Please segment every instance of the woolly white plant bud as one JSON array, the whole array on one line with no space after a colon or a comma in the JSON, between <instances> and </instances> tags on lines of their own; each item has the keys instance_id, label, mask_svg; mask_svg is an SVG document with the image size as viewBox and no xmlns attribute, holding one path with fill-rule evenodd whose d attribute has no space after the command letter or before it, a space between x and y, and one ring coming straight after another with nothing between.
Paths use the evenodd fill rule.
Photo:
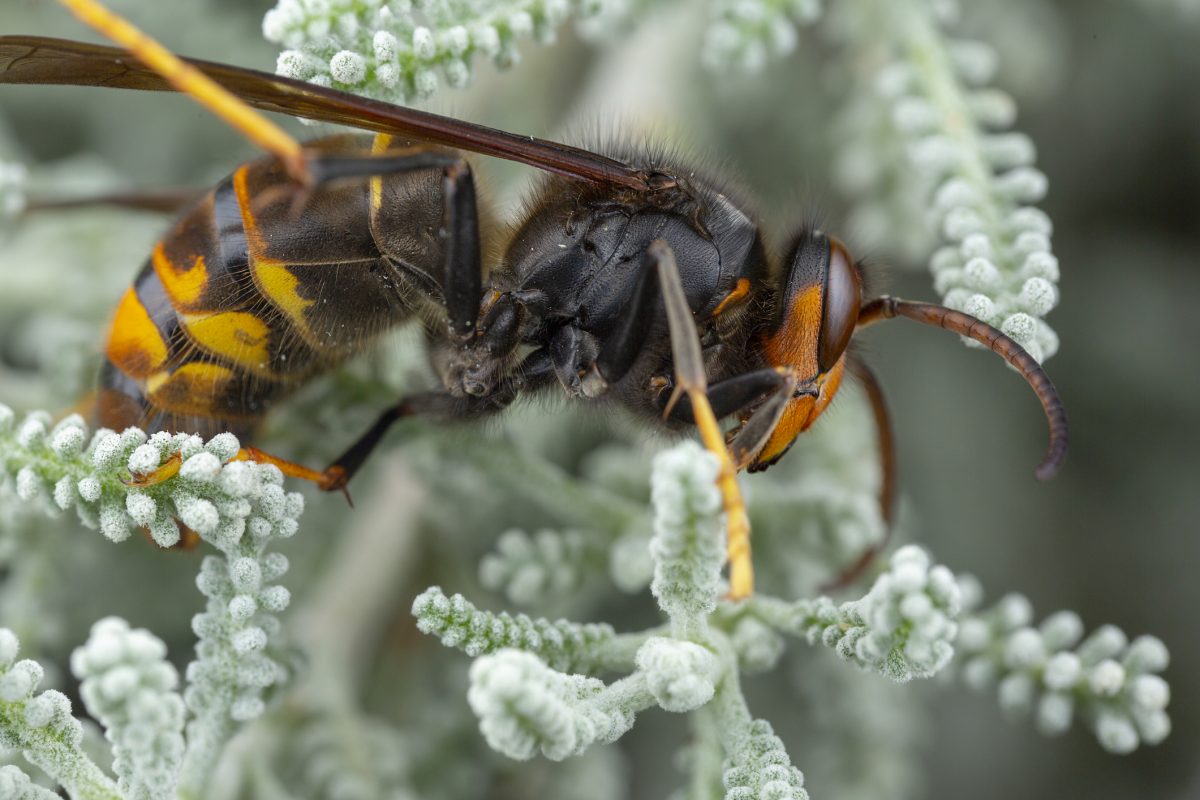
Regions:
<instances>
[{"instance_id":1,"label":"woolly white plant bud","mask_svg":"<svg viewBox=\"0 0 1200 800\"><path fill-rule=\"evenodd\" d=\"M695 643L653 636L637 651L636 662L638 669L645 677L649 689L660 706L665 710L678 713L695 710L713 698L718 671L717 660L711 651Z\"/></svg>"},{"instance_id":2,"label":"woolly white plant bud","mask_svg":"<svg viewBox=\"0 0 1200 800\"><path fill-rule=\"evenodd\" d=\"M792 629L806 637L810 643L820 642L835 649L839 656L865 669L875 670L897 682L929 677L941 670L953 656L953 642L958 632L957 617L961 610L961 596L952 574L943 565L931 566L926 552L912 545L898 549L890 559L889 570L877 579L868 594L861 599L837 606L826 597L797 602L792 610Z\"/></svg>"},{"instance_id":3,"label":"woolly white plant bud","mask_svg":"<svg viewBox=\"0 0 1200 800\"><path fill-rule=\"evenodd\" d=\"M45 673L38 663L29 659L16 661L20 642L12 631L0 627L0 750L20 750L27 759L61 784L72 796L121 800L122 796L117 787L81 749L82 725L72 714L70 701L60 691L48 690L34 694ZM11 772L0 776L0 790L7 784L15 792L22 784L19 776ZM0 791L1 797L14 797ZM31 792L28 797L42 797Z\"/></svg>"},{"instance_id":4,"label":"woolly white plant bud","mask_svg":"<svg viewBox=\"0 0 1200 800\"><path fill-rule=\"evenodd\" d=\"M471 667L468 702L480 720L481 731L492 748L514 759L527 760L540 751L545 757L556 761L582 752L592 744L613 742L633 726L634 711L605 703L605 687L602 681L581 675L570 675L553 670L531 653L506 649L477 659Z\"/></svg>"},{"instance_id":5,"label":"woolly white plant bud","mask_svg":"<svg viewBox=\"0 0 1200 800\"><path fill-rule=\"evenodd\" d=\"M474 657L496 652L502 649L517 649L532 653L555 669L567 671L589 671L607 663L603 655L617 635L607 624L581 624L560 620L552 622L544 619L533 619L523 614L513 617L506 613L495 614L477 609L460 594L447 597L439 587L430 587L413 601L412 611L420 631L438 637L444 645L459 649Z\"/></svg>"},{"instance_id":6,"label":"woolly white plant bud","mask_svg":"<svg viewBox=\"0 0 1200 800\"><path fill-rule=\"evenodd\" d=\"M1047 177L1034 167L1035 147L1025 135L1001 130L1011 125L1016 106L1006 94L980 86L994 73L995 53L985 43L956 41L948 35L927 0L871 0L846 11L845 39L848 46L873 48L862 59L873 66L873 77L860 81L851 99L862 93L862 105L845 117L837 135L846 146L838 171L844 187L869 207L865 236L886 242L922 234L905 255L917 259L939 245L929 259L936 289L947 306L974 315L1012 337L1039 362L1055 353L1059 339L1042 318L1058 303L1058 263L1050 248L1051 221L1033 205L1046 195ZM891 109L890 121L872 111L882 103Z\"/></svg>"},{"instance_id":7,"label":"woolly white plant bud","mask_svg":"<svg viewBox=\"0 0 1200 800\"><path fill-rule=\"evenodd\" d=\"M702 53L704 65L715 71L736 70L750 73L759 71L771 60L787 56L795 49L798 37L797 25L808 25L817 21L821 14L821 0L716 0L712 4L712 20L706 33Z\"/></svg>"},{"instance_id":8,"label":"woolly white plant bud","mask_svg":"<svg viewBox=\"0 0 1200 800\"><path fill-rule=\"evenodd\" d=\"M1031 627L1032 610L1027 598L1011 594L989 609L964 618L957 642L966 683L979 690L996 684L1001 708L1016 713L1035 711L1038 729L1049 736L1065 732L1077 716L1083 718L1104 748L1117 753L1129 753L1142 744L1157 744L1170 733L1170 720L1165 710L1171 696L1168 684L1157 674L1166 668L1169 658L1165 646L1156 637L1142 636L1130 643L1123 632L1113 626L1102 626L1084 640L1082 623L1075 613L1063 610L1046 618L1038 627Z\"/></svg>"},{"instance_id":9,"label":"woolly white plant bud","mask_svg":"<svg viewBox=\"0 0 1200 800\"><path fill-rule=\"evenodd\" d=\"M284 48L277 60L277 74L399 103L433 94L444 77L447 84L458 88L467 85L476 55L488 58L501 68L519 61L517 41L531 37L543 44L553 43L555 32L574 11L592 34L611 29L627 15L610 13L626 1L604 0L576 3L565 0L474 0L458 3L430 2L359 2L355 0L280 0L263 16L262 31L265 39Z\"/></svg>"},{"instance_id":10,"label":"woolly white plant bud","mask_svg":"<svg viewBox=\"0 0 1200 800\"><path fill-rule=\"evenodd\" d=\"M185 708L177 689L179 678L175 668L166 659L166 648L162 641L144 629L131 630L123 618L109 617L94 623L87 643L73 652L71 659L72 672L81 682L80 693L90 713L105 726L107 739L113 744L113 768L118 778L118 788L131 800L165 800L173 798L184 751L183 731Z\"/></svg>"},{"instance_id":11,"label":"woolly white plant bud","mask_svg":"<svg viewBox=\"0 0 1200 800\"><path fill-rule=\"evenodd\" d=\"M688 441L661 453L655 459L651 482L654 511L654 535L650 543L650 551L655 563L651 589L678 634L687 635L701 628L706 617L715 609L721 580L720 572L725 556L725 542L721 495L716 485L719 468L716 458L696 443Z\"/></svg>"}]
</instances>

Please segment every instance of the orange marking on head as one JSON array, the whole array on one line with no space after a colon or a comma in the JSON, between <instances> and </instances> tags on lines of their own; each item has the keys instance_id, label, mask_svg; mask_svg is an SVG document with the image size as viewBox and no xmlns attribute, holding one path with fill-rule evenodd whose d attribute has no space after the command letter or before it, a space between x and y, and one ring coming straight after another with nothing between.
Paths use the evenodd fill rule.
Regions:
<instances>
[{"instance_id":1,"label":"orange marking on head","mask_svg":"<svg viewBox=\"0 0 1200 800\"><path fill-rule=\"evenodd\" d=\"M167 256L163 245L160 241L154 248L151 259L154 270L172 303L177 308L189 308L197 305L208 283L208 275L203 256L197 256L190 267L182 270Z\"/></svg>"},{"instance_id":2,"label":"orange marking on head","mask_svg":"<svg viewBox=\"0 0 1200 800\"><path fill-rule=\"evenodd\" d=\"M713 317L719 316L748 295L750 288L750 281L746 278L740 278L737 282L734 289L727 294L712 313Z\"/></svg>"},{"instance_id":3,"label":"orange marking on head","mask_svg":"<svg viewBox=\"0 0 1200 800\"><path fill-rule=\"evenodd\" d=\"M804 395L789 401L779 422L764 446L755 458L755 463L765 464L770 463L784 454L799 434L806 428L814 406L815 397Z\"/></svg>"},{"instance_id":4,"label":"orange marking on head","mask_svg":"<svg viewBox=\"0 0 1200 800\"><path fill-rule=\"evenodd\" d=\"M830 371L819 377L819 396L815 398L810 395L804 395L793 399L788 403L778 424L759 453L755 456L755 464L769 464L783 455L799 435L811 427L827 407L840 387L845 367L844 355Z\"/></svg>"},{"instance_id":5,"label":"orange marking on head","mask_svg":"<svg viewBox=\"0 0 1200 800\"><path fill-rule=\"evenodd\" d=\"M844 374L846 362L844 354L833 367L824 376L819 395L813 408L809 420L802 430L807 430L826 409L839 389Z\"/></svg>"},{"instance_id":6,"label":"orange marking on head","mask_svg":"<svg viewBox=\"0 0 1200 800\"><path fill-rule=\"evenodd\" d=\"M260 318L249 312L231 312L179 314L180 323L194 341L209 351L258 374L271 375L269 345L270 327Z\"/></svg>"},{"instance_id":7,"label":"orange marking on head","mask_svg":"<svg viewBox=\"0 0 1200 800\"><path fill-rule=\"evenodd\" d=\"M166 361L168 350L166 343L132 286L124 294L117 308L106 349L107 357L123 372L133 379L143 379L155 372Z\"/></svg>"},{"instance_id":8,"label":"orange marking on head","mask_svg":"<svg viewBox=\"0 0 1200 800\"><path fill-rule=\"evenodd\" d=\"M775 333L766 339L764 351L771 366L792 368L803 379L815 376L818 370L817 353L823 303L822 290L819 285L812 285L798 291L785 311L781 325Z\"/></svg>"}]
</instances>

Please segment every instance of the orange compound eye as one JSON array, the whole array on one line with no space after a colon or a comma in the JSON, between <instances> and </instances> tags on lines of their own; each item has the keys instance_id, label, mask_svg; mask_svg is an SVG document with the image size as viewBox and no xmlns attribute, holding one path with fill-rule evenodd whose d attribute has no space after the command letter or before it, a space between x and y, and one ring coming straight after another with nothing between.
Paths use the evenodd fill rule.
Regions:
<instances>
[{"instance_id":1,"label":"orange compound eye","mask_svg":"<svg viewBox=\"0 0 1200 800\"><path fill-rule=\"evenodd\" d=\"M832 369L846 349L855 329L861 304L861 281L857 267L844 244L836 238L829 237L829 260L818 344L818 365L821 372L825 373Z\"/></svg>"}]
</instances>

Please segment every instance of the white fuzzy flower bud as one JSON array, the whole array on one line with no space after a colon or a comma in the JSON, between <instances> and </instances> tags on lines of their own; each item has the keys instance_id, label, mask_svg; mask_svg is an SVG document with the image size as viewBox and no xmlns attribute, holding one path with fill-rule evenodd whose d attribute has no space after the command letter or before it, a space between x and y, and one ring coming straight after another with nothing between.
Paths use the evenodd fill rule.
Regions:
<instances>
[{"instance_id":1,"label":"white fuzzy flower bud","mask_svg":"<svg viewBox=\"0 0 1200 800\"><path fill-rule=\"evenodd\" d=\"M1093 692L1101 696L1114 696L1123 688L1126 675L1124 668L1115 661L1106 659L1095 666L1089 676L1089 684Z\"/></svg>"},{"instance_id":2,"label":"white fuzzy flower bud","mask_svg":"<svg viewBox=\"0 0 1200 800\"><path fill-rule=\"evenodd\" d=\"M710 651L694 643L652 636L637 652L636 659L637 668L644 673L650 690L663 710L680 713L691 711L707 703L714 696L717 665L716 659Z\"/></svg>"},{"instance_id":3,"label":"white fuzzy flower bud","mask_svg":"<svg viewBox=\"0 0 1200 800\"><path fill-rule=\"evenodd\" d=\"M135 449L128 459L127 467L131 474L138 476L148 475L158 469L162 460L162 455L158 447L151 444L142 444Z\"/></svg>"},{"instance_id":4,"label":"white fuzzy flower bud","mask_svg":"<svg viewBox=\"0 0 1200 800\"><path fill-rule=\"evenodd\" d=\"M1046 662L1043 679L1047 687L1052 690L1067 690L1072 688L1079 680L1082 674L1082 666L1077 655L1067 652L1061 652L1054 655Z\"/></svg>"}]
</instances>

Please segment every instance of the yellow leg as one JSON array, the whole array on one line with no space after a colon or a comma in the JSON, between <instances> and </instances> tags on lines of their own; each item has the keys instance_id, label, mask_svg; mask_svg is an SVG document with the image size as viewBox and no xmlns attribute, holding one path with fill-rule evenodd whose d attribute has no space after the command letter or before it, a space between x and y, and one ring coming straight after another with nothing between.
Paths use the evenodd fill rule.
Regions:
<instances>
[{"instance_id":1,"label":"yellow leg","mask_svg":"<svg viewBox=\"0 0 1200 800\"><path fill-rule=\"evenodd\" d=\"M750 546L750 526L745 504L736 480L736 468L726 446L724 438L706 394L707 382L700 344L691 312L686 300L673 253L665 241L657 240L648 247L648 254L657 264L668 319L675 370L675 393L663 413L667 415L681 391L687 393L692 404L693 416L705 447L717 457L720 467L717 483L722 493L727 519L730 572L730 600L742 600L753 594L753 571Z\"/></svg>"},{"instance_id":2,"label":"yellow leg","mask_svg":"<svg viewBox=\"0 0 1200 800\"><path fill-rule=\"evenodd\" d=\"M149 473L132 475L130 480L124 482L129 486L142 488L159 484L175 476L180 471L182 460L180 453L175 453L156 469Z\"/></svg>"},{"instance_id":3,"label":"yellow leg","mask_svg":"<svg viewBox=\"0 0 1200 800\"><path fill-rule=\"evenodd\" d=\"M323 491L341 491L352 506L353 504L347 488L344 470L336 465L324 471L320 471L277 457L253 447L244 447L235 455L235 460L275 465L284 475L312 482Z\"/></svg>"},{"instance_id":4,"label":"yellow leg","mask_svg":"<svg viewBox=\"0 0 1200 800\"><path fill-rule=\"evenodd\" d=\"M180 91L187 94L260 146L280 158L291 176L303 185L310 184L310 176L301 144L265 117L195 68L182 61L160 44L126 20L108 9L98 0L59 0L81 20L114 42L124 47Z\"/></svg>"},{"instance_id":5,"label":"yellow leg","mask_svg":"<svg viewBox=\"0 0 1200 800\"><path fill-rule=\"evenodd\" d=\"M695 420L705 447L717 457L720 463L720 470L717 483L722 493L727 519L728 539L727 550L730 567L730 600L742 600L752 595L754 581L750 542L750 526L746 507L736 480L736 470L725 444L724 437L704 390L688 390Z\"/></svg>"}]
</instances>

